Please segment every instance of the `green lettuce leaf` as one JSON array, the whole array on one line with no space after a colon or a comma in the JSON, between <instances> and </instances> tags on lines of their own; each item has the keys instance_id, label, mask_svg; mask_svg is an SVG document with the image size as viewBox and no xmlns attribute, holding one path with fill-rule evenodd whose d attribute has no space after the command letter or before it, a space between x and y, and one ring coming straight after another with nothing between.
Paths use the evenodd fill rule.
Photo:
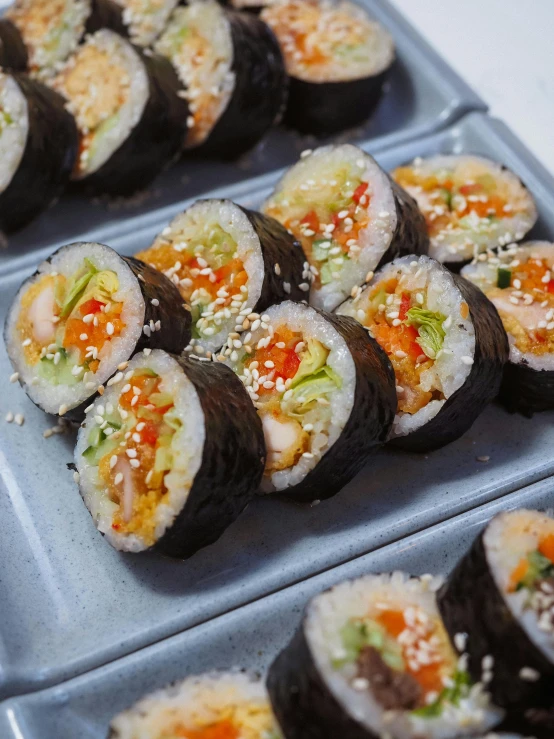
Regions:
<instances>
[{"instance_id":1,"label":"green lettuce leaf","mask_svg":"<svg viewBox=\"0 0 554 739\"><path fill-rule=\"evenodd\" d=\"M442 325L446 319L444 315L438 312L434 312L418 307L412 307L407 312L407 324L416 327L420 336L416 341L419 345L426 356L434 360L442 348L445 335L445 331Z\"/></svg>"}]
</instances>

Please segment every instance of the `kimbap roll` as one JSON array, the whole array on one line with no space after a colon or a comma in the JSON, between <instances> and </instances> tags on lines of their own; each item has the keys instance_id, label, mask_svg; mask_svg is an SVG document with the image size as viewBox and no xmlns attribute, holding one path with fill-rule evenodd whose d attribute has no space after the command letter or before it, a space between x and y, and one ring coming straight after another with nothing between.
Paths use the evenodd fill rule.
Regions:
<instances>
[{"instance_id":1,"label":"kimbap roll","mask_svg":"<svg viewBox=\"0 0 554 739\"><path fill-rule=\"evenodd\" d=\"M151 46L165 28L172 12L181 0L114 0L123 8L122 19L129 37L133 44L143 47Z\"/></svg>"},{"instance_id":2,"label":"kimbap roll","mask_svg":"<svg viewBox=\"0 0 554 739\"><path fill-rule=\"evenodd\" d=\"M80 141L80 154L72 177L86 189L94 193L125 196L144 188L180 154L187 123L188 107L186 101L180 97L181 86L175 71L167 60L155 54L145 55L113 31L104 29L90 36L71 58L51 83L67 101L67 108L76 118Z\"/></svg>"},{"instance_id":3,"label":"kimbap roll","mask_svg":"<svg viewBox=\"0 0 554 739\"><path fill-rule=\"evenodd\" d=\"M457 275L452 275L444 266L427 256L414 257L408 256L394 261L380 270L369 285L355 297L339 307L338 313L354 317L366 327L386 352L395 370L398 406L391 436L397 445L412 451L431 451L455 440L468 430L487 404L498 395L504 365L508 358L508 346L502 323L494 306L473 285Z\"/></svg>"},{"instance_id":4,"label":"kimbap roll","mask_svg":"<svg viewBox=\"0 0 554 739\"><path fill-rule=\"evenodd\" d=\"M152 549L175 558L188 558L201 548L216 541L256 494L264 467L264 445L261 424L247 393L232 372L222 364L179 358L158 350L137 353L126 370L89 409L79 432L75 455L81 493L95 525L115 549L134 553Z\"/></svg>"},{"instance_id":5,"label":"kimbap roll","mask_svg":"<svg viewBox=\"0 0 554 739\"><path fill-rule=\"evenodd\" d=\"M554 244L546 242L529 242L519 246L514 244L497 252L479 255L478 260L462 269L462 275L477 285L495 305L500 315L510 343L510 362L506 365L499 398L508 410L530 416L535 412L554 409Z\"/></svg>"},{"instance_id":6,"label":"kimbap roll","mask_svg":"<svg viewBox=\"0 0 554 739\"><path fill-rule=\"evenodd\" d=\"M77 155L77 132L73 118L65 109L63 99L53 91L24 75L0 72L0 153L2 164L0 171L0 230L9 233L26 225L56 200L69 180Z\"/></svg>"},{"instance_id":7,"label":"kimbap roll","mask_svg":"<svg viewBox=\"0 0 554 739\"><path fill-rule=\"evenodd\" d=\"M520 241L537 221L537 210L531 195L516 175L505 167L483 157L463 155L441 155L425 159L416 159L412 165L401 167L393 171L393 177L417 202L425 217L431 242L429 254L439 261L447 264L456 271L467 262L488 249L506 245L514 241Z\"/></svg>"},{"instance_id":8,"label":"kimbap roll","mask_svg":"<svg viewBox=\"0 0 554 739\"><path fill-rule=\"evenodd\" d=\"M287 78L281 53L274 35L264 23L252 14L243 14L223 8L216 0L190 0L186 7L178 7L173 14L166 30L155 44L155 49L172 61L185 87L190 110L189 129L186 144L187 149L196 149L202 145L202 153L229 159L237 157L255 145L275 122L284 108L287 90Z\"/></svg>"},{"instance_id":9,"label":"kimbap roll","mask_svg":"<svg viewBox=\"0 0 554 739\"><path fill-rule=\"evenodd\" d=\"M437 608L436 591L442 580L428 576L413 578L396 571L391 575L370 575L340 584L314 598L307 606L301 626L290 643L269 668L268 690L273 709L287 739L337 739L449 739L480 736L502 718L502 712L492 705L480 676L472 680L467 672L464 658L459 659L452 647Z\"/></svg>"},{"instance_id":10,"label":"kimbap roll","mask_svg":"<svg viewBox=\"0 0 554 739\"><path fill-rule=\"evenodd\" d=\"M243 208L227 200L203 200L197 202L174 220L157 238L149 249L137 254L137 258L164 272L178 287L184 299L189 302L192 310L192 345L196 353L203 354L208 351L208 357L225 343L229 335L258 319L258 314L270 306L287 299L299 301L307 296L311 274L300 246L280 223L271 218Z\"/></svg>"},{"instance_id":11,"label":"kimbap roll","mask_svg":"<svg viewBox=\"0 0 554 739\"><path fill-rule=\"evenodd\" d=\"M414 200L393 182L372 157L352 144L322 147L306 155L285 174L263 207L264 212L280 221L301 243L314 275L309 302L316 307L331 310L350 296L353 289L371 279L374 270L381 264L408 253L427 253L428 241L424 220Z\"/></svg>"},{"instance_id":12,"label":"kimbap roll","mask_svg":"<svg viewBox=\"0 0 554 739\"><path fill-rule=\"evenodd\" d=\"M103 393L105 383L110 384L112 375L121 376L130 357L143 348L165 348L173 352L181 352L190 340L190 316L176 287L163 275L137 260L121 257L109 247L94 243L77 243L62 248L40 265L36 273L24 282L13 301L7 316L4 337L9 357L23 387L33 402L48 413L57 414L79 422L83 418L85 407L97 392Z\"/></svg>"},{"instance_id":13,"label":"kimbap roll","mask_svg":"<svg viewBox=\"0 0 554 739\"><path fill-rule=\"evenodd\" d=\"M29 70L32 75L44 79L52 77L75 51L86 33L91 33L103 27L110 27L117 31L125 31L121 18L121 9L114 0L16 0L6 13L6 18L16 26L22 44L27 48Z\"/></svg>"},{"instance_id":14,"label":"kimbap roll","mask_svg":"<svg viewBox=\"0 0 554 739\"><path fill-rule=\"evenodd\" d=\"M466 634L464 651L469 655L468 669L474 679L480 672L484 663L491 665L488 686L495 703L514 711L552 707L554 692L554 520L546 514L529 510L517 510L499 514L491 522L456 567L439 593L438 603L446 627L452 638L456 634Z\"/></svg>"},{"instance_id":15,"label":"kimbap roll","mask_svg":"<svg viewBox=\"0 0 554 739\"><path fill-rule=\"evenodd\" d=\"M282 735L273 714L262 682L242 672L214 673L195 676L146 696L131 708L112 719L109 739L165 739L171 737L180 737L194 739L282 739Z\"/></svg>"},{"instance_id":16,"label":"kimbap roll","mask_svg":"<svg viewBox=\"0 0 554 739\"><path fill-rule=\"evenodd\" d=\"M280 306L272 307L252 325L252 330L237 340L230 338L224 354L248 391L262 421L267 451L267 460L261 492L279 492L299 502L307 502L328 498L337 493L361 470L370 452L385 441L391 428L396 402L392 367L376 342L352 319L319 312L306 305L284 302Z\"/></svg>"},{"instance_id":17,"label":"kimbap roll","mask_svg":"<svg viewBox=\"0 0 554 739\"><path fill-rule=\"evenodd\" d=\"M28 60L27 50L19 32L14 24L6 18L0 18L0 67L7 71L23 71L27 70Z\"/></svg>"},{"instance_id":18,"label":"kimbap roll","mask_svg":"<svg viewBox=\"0 0 554 739\"><path fill-rule=\"evenodd\" d=\"M284 121L301 132L319 135L333 133L362 124L375 109L381 97L384 83L395 58L394 42L388 32L368 16L363 8L345 0L337 2L326 0L286 0L272 4L262 12L261 17L274 31L281 46L290 80L289 100Z\"/></svg>"}]
</instances>

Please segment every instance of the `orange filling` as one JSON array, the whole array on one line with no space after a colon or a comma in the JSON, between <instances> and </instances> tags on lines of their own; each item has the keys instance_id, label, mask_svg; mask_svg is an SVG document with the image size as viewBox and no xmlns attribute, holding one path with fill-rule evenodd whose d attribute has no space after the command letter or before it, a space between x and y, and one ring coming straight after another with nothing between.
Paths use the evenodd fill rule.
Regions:
<instances>
[{"instance_id":1,"label":"orange filling","mask_svg":"<svg viewBox=\"0 0 554 739\"><path fill-rule=\"evenodd\" d=\"M434 237L444 230L449 224L455 224L464 217L474 212L479 218L502 218L506 216L505 206L508 204L506 199L495 193L490 195L481 183L469 182L459 186L451 178L440 180L435 176L419 176L412 167L400 167L394 171L393 175L396 182L404 188L419 187L430 196L431 207L422 207L430 236ZM463 196L464 200L459 201L458 207L454 208L451 199L457 195ZM444 212L440 213L435 208L442 208Z\"/></svg>"},{"instance_id":2,"label":"orange filling","mask_svg":"<svg viewBox=\"0 0 554 739\"><path fill-rule=\"evenodd\" d=\"M444 660L435 656L433 662L428 665L420 665L416 671L410 667L411 660L406 652L406 647L401 645L406 667L406 672L416 679L425 694L433 692L438 694L444 689L443 677L445 666ZM384 610L378 614L375 620L383 627L392 639L397 640L400 634L410 628L406 622L403 612L394 610ZM439 631L436 625L429 625L425 638L426 642L434 635L440 636Z\"/></svg>"},{"instance_id":3,"label":"orange filling","mask_svg":"<svg viewBox=\"0 0 554 739\"><path fill-rule=\"evenodd\" d=\"M508 588L508 592L515 592L521 584L531 569L531 565L527 556L521 558L517 565L512 572L509 579ZM554 534L549 534L540 539L537 549L539 553L547 559L554 565Z\"/></svg>"},{"instance_id":4,"label":"orange filling","mask_svg":"<svg viewBox=\"0 0 554 739\"><path fill-rule=\"evenodd\" d=\"M125 327L121 319L122 303L110 303L108 311L103 310L107 304L91 298L79 307L80 317L73 316L67 320L63 342L63 347L67 349L76 348L79 352L79 363L88 362L89 371L96 372L100 362L94 355L91 356L90 347L94 347L99 354L106 343L119 336ZM87 324L83 323L83 318L88 315L94 316L93 321Z\"/></svg>"},{"instance_id":5,"label":"orange filling","mask_svg":"<svg viewBox=\"0 0 554 739\"><path fill-rule=\"evenodd\" d=\"M394 368L397 385L403 389L398 395L398 411L406 413L414 414L429 403L433 398L442 399L442 393L425 391L420 388L421 374L434 365L434 360L427 357L418 343L419 334L416 328L406 324L407 313L411 306L411 295L406 292L399 292L398 280L394 278L380 283L373 289L371 297L373 298L384 289L387 295L401 295L399 314L400 325L394 325L388 322L385 314L372 305L368 309L364 325L368 326L377 341L387 354Z\"/></svg>"},{"instance_id":6,"label":"orange filling","mask_svg":"<svg viewBox=\"0 0 554 739\"><path fill-rule=\"evenodd\" d=\"M236 257L220 268L212 270L209 274L200 274L206 268L200 265L197 257L185 251L178 251L168 244L162 244L150 248L137 254L136 257L162 272L174 275L179 279L179 287L181 294L185 300L190 301L197 290L205 290L212 300L216 300L218 291L224 286L236 291L247 284L248 278L242 260ZM232 304L232 292L218 304L220 309Z\"/></svg>"},{"instance_id":7,"label":"orange filling","mask_svg":"<svg viewBox=\"0 0 554 739\"><path fill-rule=\"evenodd\" d=\"M260 374L267 374L274 373L273 378L281 377L283 381L292 380L296 374L301 362L299 355L295 350L296 346L302 341L302 335L289 329L285 326L281 326L274 334L272 341L267 347L257 350L250 361L258 361ZM266 395L275 392L273 387L269 389L259 386L258 395ZM273 362L273 368L267 368L265 362Z\"/></svg>"},{"instance_id":8,"label":"orange filling","mask_svg":"<svg viewBox=\"0 0 554 739\"><path fill-rule=\"evenodd\" d=\"M131 431L125 447L120 447L104 456L99 465L99 475L108 488L112 500L120 505L113 517L112 528L120 533L140 535L147 543L155 543L155 511L167 493L164 483L165 471L153 471L160 437L172 435L173 431L164 421L164 414L174 407L172 402L161 405L154 405L151 401L160 390L161 378L137 374L130 379L131 388L120 397L120 407L137 415L137 424ZM132 515L126 519L124 504L124 483L116 484L115 479L123 464L131 478L133 493ZM140 408L146 408L149 418L140 418ZM118 458L114 466L111 461L113 455ZM130 459L139 464L135 467L130 464ZM135 455L130 458L128 452Z\"/></svg>"},{"instance_id":9,"label":"orange filling","mask_svg":"<svg viewBox=\"0 0 554 739\"><path fill-rule=\"evenodd\" d=\"M199 729L188 729L184 727L178 727L171 734L185 739L239 739L241 733L232 722L228 720L224 720Z\"/></svg>"}]
</instances>

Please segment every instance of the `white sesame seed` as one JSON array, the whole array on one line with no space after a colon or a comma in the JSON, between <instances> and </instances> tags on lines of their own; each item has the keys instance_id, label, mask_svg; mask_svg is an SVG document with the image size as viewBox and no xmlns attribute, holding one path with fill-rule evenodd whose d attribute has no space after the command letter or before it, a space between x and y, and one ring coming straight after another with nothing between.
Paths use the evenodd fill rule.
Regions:
<instances>
[{"instance_id":1,"label":"white sesame seed","mask_svg":"<svg viewBox=\"0 0 554 739\"><path fill-rule=\"evenodd\" d=\"M112 336L114 333L114 329L115 331L113 324L110 322L109 321L106 325L106 331L109 336Z\"/></svg>"},{"instance_id":2,"label":"white sesame seed","mask_svg":"<svg viewBox=\"0 0 554 739\"><path fill-rule=\"evenodd\" d=\"M115 485L118 485L122 483L123 481L123 473L119 472L115 475L114 481Z\"/></svg>"},{"instance_id":3,"label":"white sesame seed","mask_svg":"<svg viewBox=\"0 0 554 739\"><path fill-rule=\"evenodd\" d=\"M153 298L151 301L151 303L154 307L158 307L159 305L159 300L157 298Z\"/></svg>"},{"instance_id":4,"label":"white sesame seed","mask_svg":"<svg viewBox=\"0 0 554 739\"><path fill-rule=\"evenodd\" d=\"M115 455L112 455L110 459L110 469L113 469L117 463L118 459L119 458Z\"/></svg>"},{"instance_id":5,"label":"white sesame seed","mask_svg":"<svg viewBox=\"0 0 554 739\"><path fill-rule=\"evenodd\" d=\"M59 407L58 411L58 415L62 416L66 414L68 410L68 406L65 404L61 404Z\"/></svg>"},{"instance_id":6,"label":"white sesame seed","mask_svg":"<svg viewBox=\"0 0 554 739\"><path fill-rule=\"evenodd\" d=\"M7 413L5 417L5 421L8 423L12 423L14 419L14 415L11 411Z\"/></svg>"},{"instance_id":7,"label":"white sesame seed","mask_svg":"<svg viewBox=\"0 0 554 739\"><path fill-rule=\"evenodd\" d=\"M32 342L30 338L26 338L22 343L22 346L25 347L30 346L30 345Z\"/></svg>"},{"instance_id":8,"label":"white sesame seed","mask_svg":"<svg viewBox=\"0 0 554 739\"><path fill-rule=\"evenodd\" d=\"M14 383L18 381L19 379L19 374L18 372L14 372L10 377L9 379L10 383Z\"/></svg>"},{"instance_id":9,"label":"white sesame seed","mask_svg":"<svg viewBox=\"0 0 554 739\"><path fill-rule=\"evenodd\" d=\"M137 457L137 453L135 449L127 449L126 452L127 456L132 459Z\"/></svg>"},{"instance_id":10,"label":"white sesame seed","mask_svg":"<svg viewBox=\"0 0 554 739\"><path fill-rule=\"evenodd\" d=\"M25 419L23 415L24 414L19 413L15 415L14 419L15 423L19 426L22 426L24 423Z\"/></svg>"},{"instance_id":11,"label":"white sesame seed","mask_svg":"<svg viewBox=\"0 0 554 739\"><path fill-rule=\"evenodd\" d=\"M519 675L520 679L530 682L537 682L540 678L540 673L536 670L530 667L524 667L520 670Z\"/></svg>"},{"instance_id":12,"label":"white sesame seed","mask_svg":"<svg viewBox=\"0 0 554 739\"><path fill-rule=\"evenodd\" d=\"M130 462L131 467L135 468L136 469L140 467L140 461L137 459L131 459Z\"/></svg>"},{"instance_id":13,"label":"white sesame seed","mask_svg":"<svg viewBox=\"0 0 554 739\"><path fill-rule=\"evenodd\" d=\"M78 471L74 471L73 475L73 479L76 484L78 484L80 480L80 475Z\"/></svg>"},{"instance_id":14,"label":"white sesame seed","mask_svg":"<svg viewBox=\"0 0 554 739\"><path fill-rule=\"evenodd\" d=\"M462 356L461 359L462 363L469 366L472 365L473 365L474 361L472 357L468 356Z\"/></svg>"}]
</instances>

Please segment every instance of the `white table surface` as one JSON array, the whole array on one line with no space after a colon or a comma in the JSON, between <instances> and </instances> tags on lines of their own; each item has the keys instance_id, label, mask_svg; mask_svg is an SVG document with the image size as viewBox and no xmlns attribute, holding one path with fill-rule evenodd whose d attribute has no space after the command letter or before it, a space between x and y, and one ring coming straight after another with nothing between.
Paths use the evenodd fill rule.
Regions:
<instances>
[{"instance_id":1,"label":"white table surface","mask_svg":"<svg viewBox=\"0 0 554 739\"><path fill-rule=\"evenodd\" d=\"M491 114L504 120L543 164L554 174L554 0L459 0L453 3L442 0L390 0L424 37L489 105Z\"/></svg>"}]
</instances>

